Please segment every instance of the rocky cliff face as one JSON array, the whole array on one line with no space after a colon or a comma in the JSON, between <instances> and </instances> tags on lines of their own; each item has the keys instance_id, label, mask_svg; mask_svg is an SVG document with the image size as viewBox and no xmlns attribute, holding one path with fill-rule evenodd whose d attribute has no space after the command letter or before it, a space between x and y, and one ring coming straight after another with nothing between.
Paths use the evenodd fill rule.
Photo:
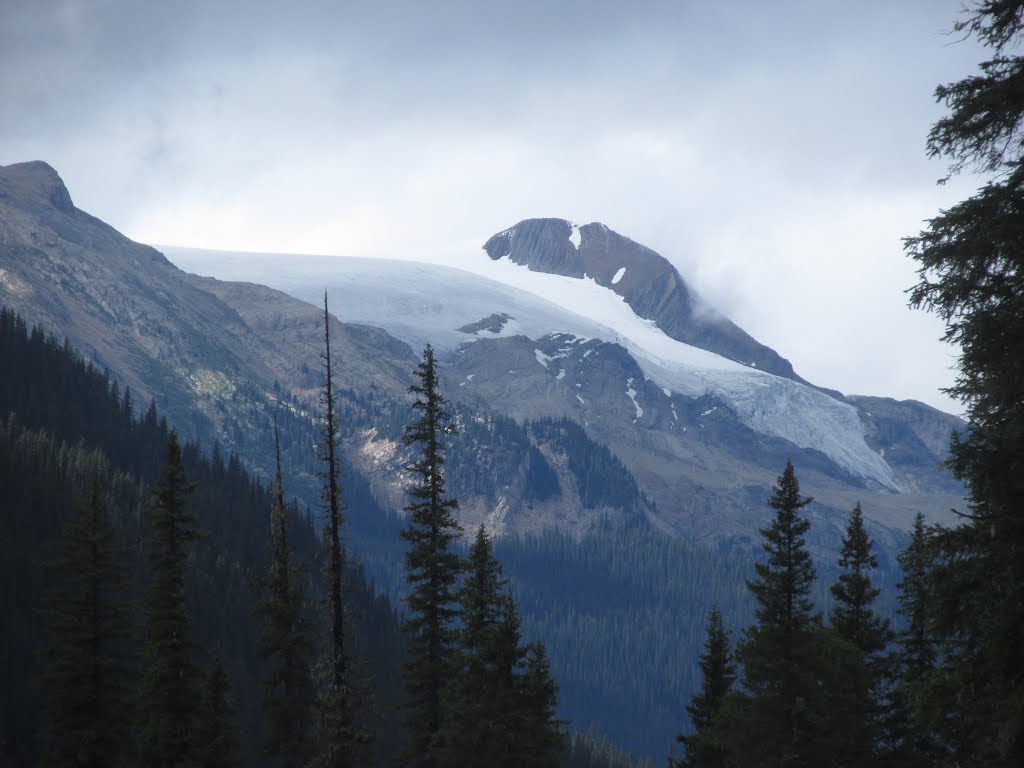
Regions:
<instances>
[{"instance_id":1,"label":"rocky cliff face","mask_svg":"<svg viewBox=\"0 0 1024 768\"><path fill-rule=\"evenodd\" d=\"M104 223L77 209L56 171L44 163L36 162L0 167L0 303L17 310L30 324L67 339L78 351L130 388L135 402L144 407L152 398L166 417L189 437L220 441L257 468L265 468L269 455L253 445L256 441L235 438L256 426L263 432L279 395L309 398L319 384L319 361L323 318L318 308L259 285L222 283L185 274L154 249L131 241ZM332 341L339 357L348 363L338 371L338 386L361 393L403 391L414 359L411 349L381 330L332 322Z\"/></svg>"},{"instance_id":2,"label":"rocky cliff face","mask_svg":"<svg viewBox=\"0 0 1024 768\"><path fill-rule=\"evenodd\" d=\"M620 295L639 317L653 320L669 337L715 353L739 363L802 382L789 362L772 349L758 342L707 304L686 282L669 261L657 253L597 223L576 226L562 219L529 219L489 238L483 247L492 260L507 258L532 270L580 278L586 276Z\"/></svg>"},{"instance_id":3,"label":"rocky cliff face","mask_svg":"<svg viewBox=\"0 0 1024 768\"><path fill-rule=\"evenodd\" d=\"M445 390L471 428L456 449L464 471L452 475L468 527L484 521L496 532L519 533L555 526L582 532L613 518L647 520L660 529L719 545L752 546L765 517L764 497L788 457L798 463L805 490L818 498L825 525L815 527L823 552L836 544L844 515L860 499L879 539L893 542L919 509L944 511L959 504L960 487L938 468L957 420L919 404L853 397L841 406L851 412L862 451L891 467L896 483L878 485L835 459L827 448L799 447L781 433L756 429L759 422L723 394L674 391L649 377L633 351L587 320L580 335L550 330L582 320L542 301L453 270L433 274L428 265L366 264L346 274L344 260L305 265L284 287L312 304L255 283L223 281L184 273L154 249L130 241L76 207L56 172L41 162L0 168L0 302L68 341L131 388L137 404L153 399L186 435L219 441L259 471L270 467L270 413L285 403L315 436L315 404L320 378L323 285L331 286L332 307L359 312L359 323L331 321L339 388L347 405L346 451L352 464L366 476L378 498L397 509L404 499L399 423L408 416L406 390L423 332L440 336ZM487 241L488 254L516 259L530 267L594 280L705 349L739 342L745 357L776 358L728 321L710 315L674 269L659 255L596 224L577 228L555 219L524 223ZM588 479L570 459L572 450L595 455L606 444L636 480L636 492L613 503L586 490ZM768 378L780 388L752 382L750 392L770 394L754 408L778 413L793 406L791 389L807 390L792 378L766 377L748 363L727 377ZM571 447L541 436L531 425L547 419L568 419L586 431ZM295 465L311 505L317 504L310 437ZM272 279L284 270L265 263L246 280ZM538 482L559 488L558 494L537 496ZM497 430L493 421L498 415L516 420ZM251 266L247 255L238 264L243 273Z\"/></svg>"},{"instance_id":4,"label":"rocky cliff face","mask_svg":"<svg viewBox=\"0 0 1024 768\"><path fill-rule=\"evenodd\" d=\"M348 258L322 258L170 249L171 258L191 269L232 279L264 282L314 302L325 287L345 299L336 305L344 318L382 327L415 347L429 340L438 352L445 393L475 413L497 413L526 423L541 419L568 419L583 426L590 438L612 449L656 506L647 517L660 529L724 546L753 547L765 519L764 499L788 457L796 462L806 492L816 497L824 523L814 530L823 551L836 546L848 511L860 500L880 540L899 541L893 530L906 527L920 508L938 514L960 504L959 485L938 469L947 448L944 440L914 440L899 431L911 413L920 421L913 433L946 432L946 415L896 406L883 425L884 409L864 409L800 383L728 361L709 352L679 343L636 316L617 294L593 281L529 270L523 266L481 258L478 273L421 263ZM557 510L502 505L502 514L532 530L558 519ZM375 471L382 482L398 467L397 462ZM539 230L564 233L563 222ZM635 265L627 264L620 283Z\"/></svg>"},{"instance_id":5,"label":"rocky cliff face","mask_svg":"<svg viewBox=\"0 0 1024 768\"><path fill-rule=\"evenodd\" d=\"M108 370L142 408L152 399L174 427L209 446L215 439L266 478L272 469L272 418L292 418L291 437L302 445L284 445L286 469L292 475L289 490L314 509L318 503L318 480L314 470L323 329L322 308L252 282L222 281L183 272L152 247L132 242L101 221L77 209L56 171L43 162L0 167L0 304L15 310L30 324L67 339L85 358ZM616 507L582 498L579 479L569 470L564 446L531 443L524 427L508 421L481 429L471 413L460 416L468 427L454 445L463 469L452 472L453 491L460 497L463 523L469 533L482 521L495 533L524 533L552 526L575 532L588 530L610 518L633 518L644 513L638 493ZM419 353L377 326L341 322L331 316L331 335L336 385L344 416L344 448L349 465L363 476L385 508L396 512L405 504L405 466L410 462L409 450L401 448L401 427L410 417L407 390ZM558 491L537 495L538 476ZM479 326L501 325L500 316Z\"/></svg>"}]
</instances>

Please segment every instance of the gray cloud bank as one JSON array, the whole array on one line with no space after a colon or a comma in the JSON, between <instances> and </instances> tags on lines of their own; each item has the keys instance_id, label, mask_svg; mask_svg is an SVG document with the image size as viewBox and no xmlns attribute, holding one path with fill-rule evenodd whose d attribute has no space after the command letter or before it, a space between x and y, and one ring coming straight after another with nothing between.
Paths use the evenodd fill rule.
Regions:
<instances>
[{"instance_id":1,"label":"gray cloud bank","mask_svg":"<svg viewBox=\"0 0 1024 768\"><path fill-rule=\"evenodd\" d=\"M940 111L930 96L935 85L973 71L980 52L945 35L960 9L958 0L846 3L814 2L454 2L144 2L124 0L0 2L0 163L43 158L60 170L79 205L140 240L209 247L445 259L447 251L475 249L491 234L531 215L601 221L668 256L723 312L787 356L807 379L845 391L911 397L952 409L937 390L951 381L949 352L936 342L942 328L933 318L906 310L903 292L915 278L899 243L928 217L971 191L972 179L935 187L944 168L924 158L924 134Z\"/></svg>"}]
</instances>

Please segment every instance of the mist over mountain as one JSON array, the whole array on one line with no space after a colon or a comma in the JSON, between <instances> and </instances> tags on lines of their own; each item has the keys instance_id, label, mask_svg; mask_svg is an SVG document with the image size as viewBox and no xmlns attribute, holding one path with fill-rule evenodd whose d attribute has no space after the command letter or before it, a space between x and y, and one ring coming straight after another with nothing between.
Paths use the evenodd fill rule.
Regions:
<instances>
[{"instance_id":1,"label":"mist over mountain","mask_svg":"<svg viewBox=\"0 0 1024 768\"><path fill-rule=\"evenodd\" d=\"M761 344L706 302L664 257L597 222L579 226L561 219L533 219L523 221L489 238L483 247L490 259L506 258L531 270L579 278L589 278L621 296L638 317L652 320L671 338L762 370L802 382L790 363L773 350Z\"/></svg>"}]
</instances>

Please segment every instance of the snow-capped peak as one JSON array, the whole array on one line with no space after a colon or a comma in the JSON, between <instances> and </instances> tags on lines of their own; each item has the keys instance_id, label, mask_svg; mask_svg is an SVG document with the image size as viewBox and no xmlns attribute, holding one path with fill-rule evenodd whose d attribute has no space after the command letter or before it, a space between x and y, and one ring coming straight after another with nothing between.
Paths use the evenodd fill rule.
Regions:
<instances>
[{"instance_id":1,"label":"snow-capped peak","mask_svg":"<svg viewBox=\"0 0 1024 768\"><path fill-rule=\"evenodd\" d=\"M853 473L895 490L897 486L890 466L865 443L865 428L856 409L804 384L738 363L670 337L651 320L639 317L620 295L595 281L536 271L506 258L470 261L474 272L414 262L374 259L235 254L166 248L169 257L186 269L223 278L262 282L314 304L321 302L324 288L342 300L332 302L332 311L342 320L379 326L418 349L428 342L440 350L452 351L478 337L490 338L520 335L536 340L558 333L618 343L630 353L646 376L662 388L688 397L712 394L728 404L741 421L756 432L782 437L801 447L819 450ZM458 330L496 315L504 321L474 335Z\"/></svg>"}]
</instances>

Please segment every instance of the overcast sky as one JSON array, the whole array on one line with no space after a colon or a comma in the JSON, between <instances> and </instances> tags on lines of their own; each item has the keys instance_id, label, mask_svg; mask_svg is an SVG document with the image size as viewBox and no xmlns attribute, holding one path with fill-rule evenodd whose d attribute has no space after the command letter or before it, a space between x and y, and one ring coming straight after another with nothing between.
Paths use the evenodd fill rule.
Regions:
<instances>
[{"instance_id":1,"label":"overcast sky","mask_svg":"<svg viewBox=\"0 0 1024 768\"><path fill-rule=\"evenodd\" d=\"M907 309L904 291L915 281L913 264L902 253L901 238L918 232L924 220L968 195L979 182L965 177L937 187L946 166L924 155L927 128L943 110L931 97L935 86L973 72L983 52L948 35L961 0L665 1L324 0L300 3L110 0L0 0L0 164L42 158L59 170L77 205L139 241L224 249L385 256L450 261L449 254L474 252L493 233L534 215L600 222L664 254L708 299L753 335L790 359L801 376L844 392L912 398L957 411L938 390L952 382L953 354L936 341L944 329L936 318Z\"/></svg>"}]
</instances>

